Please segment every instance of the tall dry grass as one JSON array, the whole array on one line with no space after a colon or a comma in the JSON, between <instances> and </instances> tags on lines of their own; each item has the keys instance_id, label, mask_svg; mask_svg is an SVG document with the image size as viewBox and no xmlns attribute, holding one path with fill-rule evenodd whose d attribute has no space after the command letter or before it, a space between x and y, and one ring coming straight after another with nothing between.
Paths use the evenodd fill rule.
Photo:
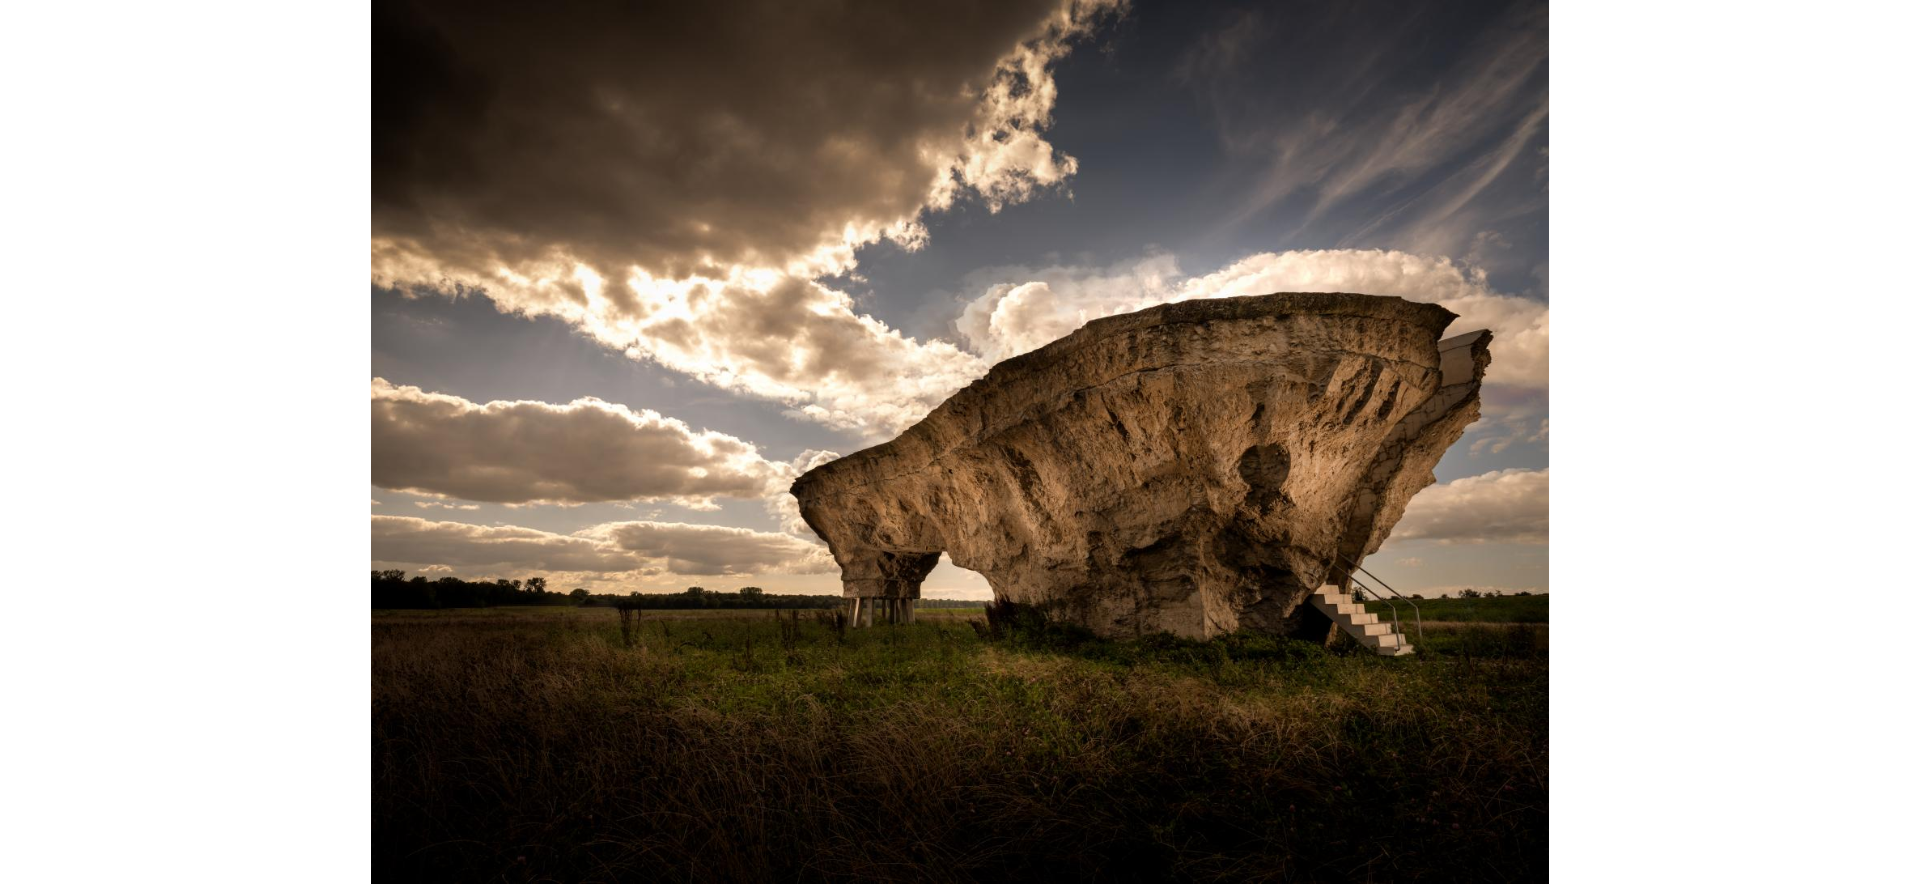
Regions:
<instances>
[{"instance_id":1,"label":"tall dry grass","mask_svg":"<svg viewBox=\"0 0 1920 884\"><path fill-rule=\"evenodd\" d=\"M402 879L515 881L1004 880L1534 880L1545 876L1546 674L1544 640L1503 627L1450 627L1420 659L1384 660L1243 635L1205 644L1164 639L1117 644L1025 634L985 643L962 620L861 630L751 616L672 623L648 618L632 651L610 618L376 618L373 641L374 848L377 874Z\"/></svg>"}]
</instances>

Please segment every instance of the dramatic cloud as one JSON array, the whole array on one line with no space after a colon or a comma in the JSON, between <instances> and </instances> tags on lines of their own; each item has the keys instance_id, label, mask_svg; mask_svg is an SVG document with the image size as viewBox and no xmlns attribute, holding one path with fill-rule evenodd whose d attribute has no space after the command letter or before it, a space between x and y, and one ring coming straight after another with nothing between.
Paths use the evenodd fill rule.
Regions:
<instances>
[{"instance_id":1,"label":"dramatic cloud","mask_svg":"<svg viewBox=\"0 0 1920 884\"><path fill-rule=\"evenodd\" d=\"M1000 269L999 273L1027 281L997 285L966 305L956 325L966 344L992 362L1029 351L1066 334L1088 321L1174 301L1295 291L1377 293L1442 304L1461 316L1450 329L1451 333L1490 327L1495 333L1488 383L1544 390L1548 379L1548 306L1536 300L1492 292L1482 271L1446 258L1376 250L1314 250L1256 254L1205 276L1184 278L1172 256L1161 256L1110 269L1070 267Z\"/></svg>"},{"instance_id":2,"label":"dramatic cloud","mask_svg":"<svg viewBox=\"0 0 1920 884\"><path fill-rule=\"evenodd\" d=\"M387 0L375 5L371 282L409 297L481 295L502 313L559 319L601 346L727 391L785 404L790 414L876 440L897 433L1000 359L1035 348L1091 319L1168 301L1283 291L1358 291L1440 302L1497 335L1484 417L1461 447L1486 456L1546 439L1544 7L1350 6L1245 11L1193 52L1181 75L1216 122L1223 150L1166 162L1231 184L1232 196L1201 185L1218 229L1194 234L1245 249L1316 245L1334 250L1260 253L1201 276L1185 275L1170 256L1114 267L1004 268L971 284L953 335L909 337L856 304L861 256L922 247L934 212L1001 208L1067 192L1081 166L1047 139L1060 93L1053 72L1125 0L1032 0L958 5L791 3L546 5ZM373 381L374 485L435 497L414 503L420 515L470 519L475 503L665 503L707 509L723 498L761 499L780 533L652 521L614 522L570 533L397 518L374 522L376 560L438 572L577 575L579 581L633 584L635 575L830 572L786 488L795 475L836 455L812 450L782 464L741 439L608 402L479 402ZM1420 523L1418 507L1402 529L1446 543L1469 540ZM1437 507L1457 482L1415 500ZM911 327L941 315L923 303ZM890 310L909 292L883 292Z\"/></svg>"},{"instance_id":3,"label":"dramatic cloud","mask_svg":"<svg viewBox=\"0 0 1920 884\"><path fill-rule=\"evenodd\" d=\"M1481 419L1469 428L1467 448L1472 455L1499 454L1518 444L1546 444L1549 438L1549 421L1545 414L1546 406L1544 394L1537 396L1508 397L1486 394L1490 391L1495 394L1505 393L1505 388L1483 388Z\"/></svg>"},{"instance_id":4,"label":"dramatic cloud","mask_svg":"<svg viewBox=\"0 0 1920 884\"><path fill-rule=\"evenodd\" d=\"M1251 182L1235 220L1244 220L1283 202L1300 210L1302 225L1347 231L1339 246L1384 244L1424 253L1459 254L1488 227L1543 209L1547 107L1547 5L1523 1L1491 13L1459 5L1362 2L1321 9L1251 10L1238 15L1197 47L1184 69L1185 79L1209 109L1225 150L1245 164ZM1369 20L1394 21L1394 29L1354 25Z\"/></svg>"},{"instance_id":5,"label":"dramatic cloud","mask_svg":"<svg viewBox=\"0 0 1920 884\"><path fill-rule=\"evenodd\" d=\"M1020 199L1071 174L1074 164L1039 137L1056 97L1047 66L1101 4L1035 0L955 6L793 3L765 0L723 4L545 4L396 0L375 7L374 233L377 240L414 243L440 260L491 275L496 265L515 266L561 253L594 267L617 272L634 263L671 278L716 266L774 266L888 235L909 240L922 207L943 208L965 187L997 204Z\"/></svg>"},{"instance_id":6,"label":"dramatic cloud","mask_svg":"<svg viewBox=\"0 0 1920 884\"><path fill-rule=\"evenodd\" d=\"M690 575L748 575L769 572L791 573L830 573L838 570L825 547L789 536L721 526L652 522L620 522L589 529L591 533L653 562L670 573Z\"/></svg>"},{"instance_id":7,"label":"dramatic cloud","mask_svg":"<svg viewBox=\"0 0 1920 884\"><path fill-rule=\"evenodd\" d=\"M1548 470L1509 469L1460 479L1427 488L1414 497L1391 535L1394 541L1429 540L1447 544L1504 542L1546 544L1548 537Z\"/></svg>"},{"instance_id":8,"label":"dramatic cloud","mask_svg":"<svg viewBox=\"0 0 1920 884\"><path fill-rule=\"evenodd\" d=\"M559 405L530 401L496 401L483 404L374 379L371 390L373 484L385 488L496 503L578 503L633 500L667 501L697 508L712 508L714 496L758 498L791 482L790 466L765 460L752 444L718 432L696 431L678 420L590 398ZM422 507L453 505L419 502Z\"/></svg>"},{"instance_id":9,"label":"dramatic cloud","mask_svg":"<svg viewBox=\"0 0 1920 884\"><path fill-rule=\"evenodd\" d=\"M783 531L802 538L812 539L817 537L801 516L797 499L787 490L792 485L790 481L768 497L767 510L779 523ZM838 453L816 450L806 450L789 465L791 474L795 478L816 467L839 458Z\"/></svg>"},{"instance_id":10,"label":"dramatic cloud","mask_svg":"<svg viewBox=\"0 0 1920 884\"><path fill-rule=\"evenodd\" d=\"M1548 442L1548 419L1543 416L1537 428L1531 415L1520 415L1489 424L1484 418L1474 427L1478 436L1466 450L1472 454L1498 454L1518 444L1535 444L1545 449Z\"/></svg>"},{"instance_id":11,"label":"dramatic cloud","mask_svg":"<svg viewBox=\"0 0 1920 884\"><path fill-rule=\"evenodd\" d=\"M919 343L853 311L849 297L814 281L854 267L853 249L886 239L914 249L925 239L920 216L974 193L992 210L1061 184L1077 165L1043 139L1057 94L1049 68L1114 0L1074 0L939 7L910 4L632 4L565 16L527 5L420 2L384 4L376 10L373 281L409 291L482 292L506 311L563 317L606 345L729 389L783 401L828 424L891 432L983 368L976 358L944 343Z\"/></svg>"},{"instance_id":12,"label":"dramatic cloud","mask_svg":"<svg viewBox=\"0 0 1920 884\"><path fill-rule=\"evenodd\" d=\"M373 562L386 564L492 568L514 571L609 572L665 572L687 575L748 575L772 572L792 574L826 573L834 566L824 547L786 535L719 526L640 521L607 523L567 535L520 527L430 521L408 517L372 516Z\"/></svg>"},{"instance_id":13,"label":"dramatic cloud","mask_svg":"<svg viewBox=\"0 0 1920 884\"><path fill-rule=\"evenodd\" d=\"M640 557L603 539L556 534L523 527L474 525L464 523L431 521L412 517L372 516L372 560L377 563L458 566L491 566L517 569L598 572L621 572L638 570L646 564Z\"/></svg>"},{"instance_id":14,"label":"dramatic cloud","mask_svg":"<svg viewBox=\"0 0 1920 884\"><path fill-rule=\"evenodd\" d=\"M631 291L644 293L633 311L563 310L581 329L604 344L635 358L648 359L716 386L787 403L799 414L834 427L863 430L874 436L887 436L918 419L946 396L986 371L987 363L947 342L918 342L855 310L850 296L816 282L781 273L734 270L723 278L652 279L639 270L628 282Z\"/></svg>"}]
</instances>

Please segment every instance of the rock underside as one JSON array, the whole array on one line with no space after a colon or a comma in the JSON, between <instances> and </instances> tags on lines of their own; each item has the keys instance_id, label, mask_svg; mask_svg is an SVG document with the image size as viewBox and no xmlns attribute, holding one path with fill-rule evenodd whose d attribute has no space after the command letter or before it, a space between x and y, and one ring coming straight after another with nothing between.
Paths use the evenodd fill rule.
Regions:
<instances>
[{"instance_id":1,"label":"rock underside","mask_svg":"<svg viewBox=\"0 0 1920 884\"><path fill-rule=\"evenodd\" d=\"M842 572L845 596L909 617L922 581L945 551L956 565L983 574L999 600L1042 606L1054 616L1114 638L1163 631L1197 638L1244 629L1324 639L1330 622L1305 601L1323 583L1347 584L1349 570L1383 543L1413 494L1433 482L1433 465L1479 415L1478 390L1490 358L1486 330L1439 340L1455 314L1436 305L1358 294L1275 294L1181 302L1094 321L1041 349L1004 361L895 439L812 469L792 485L805 520L828 545Z\"/></svg>"}]
</instances>

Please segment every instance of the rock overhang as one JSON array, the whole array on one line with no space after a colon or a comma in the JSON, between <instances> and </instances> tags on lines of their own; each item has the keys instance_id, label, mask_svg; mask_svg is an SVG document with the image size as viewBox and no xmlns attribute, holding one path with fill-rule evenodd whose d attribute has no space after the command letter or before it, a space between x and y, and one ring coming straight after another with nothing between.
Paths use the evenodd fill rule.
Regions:
<instances>
[{"instance_id":1,"label":"rock overhang","mask_svg":"<svg viewBox=\"0 0 1920 884\"><path fill-rule=\"evenodd\" d=\"M1384 539L1412 494L1432 481L1431 467L1478 413L1477 390L1488 361L1486 331L1438 340L1455 315L1438 305L1360 294L1286 293L1178 302L1097 320L1039 349L1001 362L895 439L817 467L792 485L803 517L834 553L850 598L912 599L941 552L986 576L997 598L1045 606L1104 635L1164 630L1198 637L1241 628L1286 632L1316 629L1300 604L1321 581L1337 580Z\"/></svg>"}]
</instances>

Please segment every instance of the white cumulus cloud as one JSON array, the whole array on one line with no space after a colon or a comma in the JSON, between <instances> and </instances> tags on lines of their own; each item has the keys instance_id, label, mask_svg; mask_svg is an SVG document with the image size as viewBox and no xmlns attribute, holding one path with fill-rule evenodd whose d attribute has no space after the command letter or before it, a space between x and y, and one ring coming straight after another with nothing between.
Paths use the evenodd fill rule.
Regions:
<instances>
[{"instance_id":1,"label":"white cumulus cloud","mask_svg":"<svg viewBox=\"0 0 1920 884\"><path fill-rule=\"evenodd\" d=\"M372 516L372 561L380 564L456 568L490 568L515 572L542 571L597 573L666 573L688 575L749 575L765 573L807 574L832 572L834 564L823 546L787 535L720 526L648 521L611 522L564 534L523 527L433 521L410 517Z\"/></svg>"},{"instance_id":2,"label":"white cumulus cloud","mask_svg":"<svg viewBox=\"0 0 1920 884\"><path fill-rule=\"evenodd\" d=\"M1428 487L1414 497L1391 535L1393 541L1428 540L1446 544L1472 544L1498 542L1544 544L1548 538L1548 470L1509 469L1472 476Z\"/></svg>"},{"instance_id":3,"label":"white cumulus cloud","mask_svg":"<svg viewBox=\"0 0 1920 884\"><path fill-rule=\"evenodd\" d=\"M1459 314L1449 333L1487 328L1495 332L1488 383L1542 389L1548 384L1548 306L1536 300L1492 291L1483 272L1448 258L1381 250L1304 250L1255 254L1209 274L1187 277L1171 256L1157 256L1112 268L1058 267L1036 269L1006 268L1000 272L1023 280L993 286L965 306L956 324L960 335L971 349L993 362L1036 349L1094 319L1177 301L1286 292L1346 292L1393 296L1439 304Z\"/></svg>"},{"instance_id":4,"label":"white cumulus cloud","mask_svg":"<svg viewBox=\"0 0 1920 884\"><path fill-rule=\"evenodd\" d=\"M758 498L791 481L790 465L765 460L753 444L715 431L696 431L680 420L591 398L560 404L531 401L476 402L375 379L371 384L373 484L383 488L498 503L580 503L636 500L669 502L709 509L715 496ZM456 508L450 504L419 502L418 507Z\"/></svg>"}]
</instances>

